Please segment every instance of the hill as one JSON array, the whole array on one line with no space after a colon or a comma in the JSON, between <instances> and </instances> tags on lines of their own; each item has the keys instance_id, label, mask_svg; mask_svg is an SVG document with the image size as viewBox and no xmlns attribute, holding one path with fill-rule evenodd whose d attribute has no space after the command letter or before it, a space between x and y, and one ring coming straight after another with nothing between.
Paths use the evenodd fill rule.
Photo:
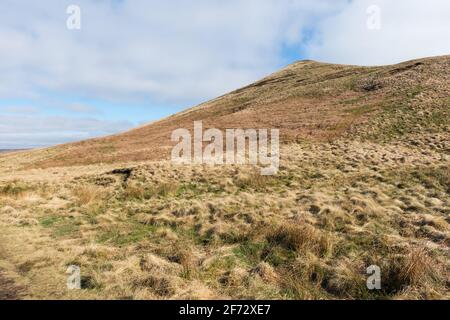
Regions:
<instances>
[{"instance_id":1,"label":"hill","mask_svg":"<svg viewBox=\"0 0 450 320\"><path fill-rule=\"evenodd\" d=\"M36 150L0 155L0 290L6 297L86 299L95 298L122 299L418 299L449 299L450 193L450 56L416 60L390 66L366 67L335 65L308 61L298 62L253 84L165 119L118 135ZM282 139L279 172L273 176L263 176L253 165L177 165L167 160L172 146L170 139L172 129L191 128L194 120L203 120L204 127L227 128L278 128ZM70 291L66 289L67 269L71 264L81 267L82 290ZM380 269L381 290L372 290L366 284L375 267Z\"/></svg>"},{"instance_id":2,"label":"hill","mask_svg":"<svg viewBox=\"0 0 450 320\"><path fill-rule=\"evenodd\" d=\"M168 159L172 144L170 140L171 132L178 128L192 129L193 121L202 119L205 128L212 127L221 129L232 128L279 128L283 142L300 141L332 141L343 136L374 141L389 141L395 139L424 139L415 135L445 132L448 128L449 79L450 56L411 61L392 66L366 67L327 64L310 61L298 62L255 83L160 121L117 135L69 144L32 152L27 166L46 167L135 161Z\"/></svg>"}]
</instances>

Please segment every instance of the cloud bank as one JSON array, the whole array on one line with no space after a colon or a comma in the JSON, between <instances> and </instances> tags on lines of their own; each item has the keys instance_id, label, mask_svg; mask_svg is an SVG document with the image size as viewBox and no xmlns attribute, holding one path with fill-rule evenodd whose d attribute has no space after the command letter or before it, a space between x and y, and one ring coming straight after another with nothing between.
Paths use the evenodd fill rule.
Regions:
<instances>
[{"instance_id":1,"label":"cloud bank","mask_svg":"<svg viewBox=\"0 0 450 320\"><path fill-rule=\"evenodd\" d=\"M68 1L47 0L42 2L14 0L3 2L1 6L8 9L0 11L0 50L1 54L0 69L8 72L0 77L0 96L23 95L39 96L42 90L62 92L77 92L81 95L99 98L124 100L146 99L181 102L211 97L238 87L266 74L279 65L283 46L300 45L304 31L308 25L339 8L345 1L234 0L228 1L203 0L193 1L182 0L174 1L135 0L131 1ZM81 8L81 30L68 30L66 26L66 7L73 2Z\"/></svg>"},{"instance_id":2,"label":"cloud bank","mask_svg":"<svg viewBox=\"0 0 450 320\"><path fill-rule=\"evenodd\" d=\"M337 14L323 20L317 26L317 36L308 46L306 54L314 59L330 62L365 65L379 65L396 63L412 59L450 54L450 1L444 0L354 0L348 6ZM367 21L370 16L366 9L374 6L378 7L380 15L380 29L367 29Z\"/></svg>"}]
</instances>

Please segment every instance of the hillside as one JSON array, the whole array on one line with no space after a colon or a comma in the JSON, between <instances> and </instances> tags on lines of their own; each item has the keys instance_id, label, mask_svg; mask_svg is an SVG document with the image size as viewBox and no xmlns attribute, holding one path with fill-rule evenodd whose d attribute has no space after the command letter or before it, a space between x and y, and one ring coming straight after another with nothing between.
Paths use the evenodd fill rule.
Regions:
<instances>
[{"instance_id":1,"label":"hillside","mask_svg":"<svg viewBox=\"0 0 450 320\"><path fill-rule=\"evenodd\" d=\"M411 61L392 66L366 67L335 65L308 61L298 62L253 84L160 121L118 135L48 148L0 155L0 293L7 297L70 299L108 298L115 299L450 299L450 126L450 55ZM204 120L204 127L229 128L279 128L283 143L280 147L280 170L276 176L264 176L252 165L177 165L169 161L172 129L191 128L194 120ZM82 290L69 291L66 287L67 268L72 265L81 266ZM368 266L380 266L382 290L369 290L366 285Z\"/></svg>"},{"instance_id":2,"label":"hillside","mask_svg":"<svg viewBox=\"0 0 450 320\"><path fill-rule=\"evenodd\" d=\"M398 65L379 67L361 67L320 63L311 61L298 62L255 83L193 108L149 125L114 136L64 145L32 152L28 163L22 154L19 161L34 167L46 167L134 161L168 159L171 148L170 135L173 130L179 128L192 128L194 120L203 120L205 127L224 128L279 128L283 141L332 141L343 136L378 141L385 141L410 137L415 140L414 134L446 132L448 125L450 78L449 74L450 56L445 56L406 62Z\"/></svg>"}]
</instances>

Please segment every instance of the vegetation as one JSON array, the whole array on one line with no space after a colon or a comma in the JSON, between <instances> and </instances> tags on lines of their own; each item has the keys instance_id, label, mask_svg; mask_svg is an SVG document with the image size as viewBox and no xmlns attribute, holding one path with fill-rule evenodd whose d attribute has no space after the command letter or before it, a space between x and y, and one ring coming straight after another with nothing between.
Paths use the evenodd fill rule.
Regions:
<instances>
[{"instance_id":1,"label":"vegetation","mask_svg":"<svg viewBox=\"0 0 450 320\"><path fill-rule=\"evenodd\" d=\"M166 160L148 161L148 154L160 154L140 138L164 133L164 123L129 132L118 140L96 140L57 148L0 156L0 268L22 288L24 298L89 299L177 299L449 299L450 186L448 57L385 67L365 68L301 62L257 83L170 119L191 121L192 115L219 116L225 125L249 119L247 124L280 125L284 143L280 147L281 160L279 174L268 177L261 176L259 168L250 165L234 166L175 165ZM67 291L65 273L69 265L81 266L83 291ZM382 290L367 289L367 268L372 265L380 266ZM246 117L235 114L246 111Z\"/></svg>"}]
</instances>

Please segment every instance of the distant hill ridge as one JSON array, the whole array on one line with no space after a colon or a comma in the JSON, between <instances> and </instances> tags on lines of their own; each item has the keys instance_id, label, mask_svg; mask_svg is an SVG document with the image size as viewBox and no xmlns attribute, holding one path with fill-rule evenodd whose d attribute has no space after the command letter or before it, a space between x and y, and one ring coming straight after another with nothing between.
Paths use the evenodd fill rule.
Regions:
<instances>
[{"instance_id":1,"label":"distant hill ridge","mask_svg":"<svg viewBox=\"0 0 450 320\"><path fill-rule=\"evenodd\" d=\"M20 151L24 151L28 149L0 149L0 153L8 153Z\"/></svg>"}]
</instances>

